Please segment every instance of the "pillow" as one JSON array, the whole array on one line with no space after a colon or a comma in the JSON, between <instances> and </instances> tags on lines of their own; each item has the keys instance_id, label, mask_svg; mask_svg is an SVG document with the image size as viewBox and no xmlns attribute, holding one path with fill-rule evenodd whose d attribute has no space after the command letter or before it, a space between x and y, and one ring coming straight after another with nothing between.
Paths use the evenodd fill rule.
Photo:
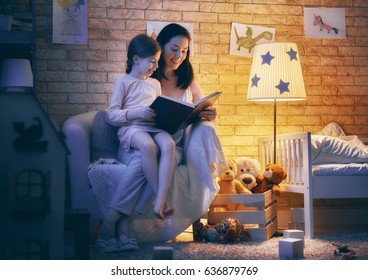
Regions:
<instances>
[{"instance_id":1,"label":"pillow","mask_svg":"<svg viewBox=\"0 0 368 280\"><path fill-rule=\"evenodd\" d=\"M92 161L96 160L100 158L106 158L117 159L117 152L119 144L118 134L117 136L118 127L115 127L107 123L106 118L107 120L107 111L102 110L97 112L94 118L92 125L92 129L91 133L92 139L91 138L92 152Z\"/></svg>"},{"instance_id":2,"label":"pillow","mask_svg":"<svg viewBox=\"0 0 368 280\"><path fill-rule=\"evenodd\" d=\"M337 123L333 122L331 122L321 130L318 132L314 134L318 135L322 135L336 137L340 136L344 136L346 135L342 129Z\"/></svg>"},{"instance_id":3,"label":"pillow","mask_svg":"<svg viewBox=\"0 0 368 280\"><path fill-rule=\"evenodd\" d=\"M319 135L312 135L311 140L312 164L335 163L368 163L368 147L361 142L357 136L345 136L335 137Z\"/></svg>"}]
</instances>

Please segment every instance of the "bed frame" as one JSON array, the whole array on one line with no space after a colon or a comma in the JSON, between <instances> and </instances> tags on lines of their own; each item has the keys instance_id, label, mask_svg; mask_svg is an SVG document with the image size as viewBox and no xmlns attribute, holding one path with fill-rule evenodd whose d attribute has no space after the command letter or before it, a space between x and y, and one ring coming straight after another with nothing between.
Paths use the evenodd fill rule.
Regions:
<instances>
[{"instance_id":1,"label":"bed frame","mask_svg":"<svg viewBox=\"0 0 368 280\"><path fill-rule=\"evenodd\" d=\"M276 163L280 164L284 167L288 174L287 178L280 186L282 191L296 193L304 194L304 209L305 237L312 239L314 236L313 199L320 199L347 198L368 198L368 176L312 176L311 151L311 132L278 135L276 141ZM274 143L273 136L259 137L259 160L263 169L267 163L273 163L273 157Z\"/></svg>"}]
</instances>

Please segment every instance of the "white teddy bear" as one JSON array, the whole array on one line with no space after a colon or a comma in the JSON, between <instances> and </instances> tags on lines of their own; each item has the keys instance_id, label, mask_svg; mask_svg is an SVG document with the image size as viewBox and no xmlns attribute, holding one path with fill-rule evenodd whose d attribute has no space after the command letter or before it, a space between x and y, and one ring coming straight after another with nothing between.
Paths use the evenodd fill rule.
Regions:
<instances>
[{"instance_id":1,"label":"white teddy bear","mask_svg":"<svg viewBox=\"0 0 368 280\"><path fill-rule=\"evenodd\" d=\"M261 182L262 178L261 173L261 166L258 160L252 158L246 157L240 157L235 159L235 161L237 165L237 172L236 179L238 179L248 190L252 191L252 190L257 184Z\"/></svg>"}]
</instances>

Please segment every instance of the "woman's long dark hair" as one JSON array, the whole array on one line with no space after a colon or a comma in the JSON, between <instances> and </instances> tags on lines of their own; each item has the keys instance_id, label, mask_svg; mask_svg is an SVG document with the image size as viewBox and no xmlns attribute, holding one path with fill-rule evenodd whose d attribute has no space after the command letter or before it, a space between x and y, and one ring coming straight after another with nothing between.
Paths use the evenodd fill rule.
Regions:
<instances>
[{"instance_id":1,"label":"woman's long dark hair","mask_svg":"<svg viewBox=\"0 0 368 280\"><path fill-rule=\"evenodd\" d=\"M190 34L187 29L178 24L173 23L168 25L167 25L162 29L158 35L157 40L161 47L162 51L160 59L158 64L159 66L153 74L152 77L157 79L160 81L163 79L167 79L164 74L164 64L165 66L164 55L165 57L164 48L165 46L173 37L180 36L187 38L190 43L191 39ZM194 71L189 59L190 55L190 49L188 49L187 55L179 67L174 72L178 78L176 86L182 89L185 89L189 87L194 78Z\"/></svg>"},{"instance_id":2,"label":"woman's long dark hair","mask_svg":"<svg viewBox=\"0 0 368 280\"><path fill-rule=\"evenodd\" d=\"M127 54L127 64L126 73L130 73L132 69L133 61L133 57L136 55L141 58L145 58L154 55L161 50L160 46L156 40L145 34L140 34L133 38L129 44Z\"/></svg>"}]
</instances>

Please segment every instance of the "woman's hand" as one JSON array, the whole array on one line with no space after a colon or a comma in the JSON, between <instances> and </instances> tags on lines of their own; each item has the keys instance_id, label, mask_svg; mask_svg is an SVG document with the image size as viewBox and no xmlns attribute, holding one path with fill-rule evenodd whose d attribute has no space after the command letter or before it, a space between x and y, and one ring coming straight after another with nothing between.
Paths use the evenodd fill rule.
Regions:
<instances>
[{"instance_id":1,"label":"woman's hand","mask_svg":"<svg viewBox=\"0 0 368 280\"><path fill-rule=\"evenodd\" d=\"M200 112L199 116L202 118L206 119L210 121L214 121L216 119L217 115L216 107L212 106L208 106L201 112Z\"/></svg>"}]
</instances>

